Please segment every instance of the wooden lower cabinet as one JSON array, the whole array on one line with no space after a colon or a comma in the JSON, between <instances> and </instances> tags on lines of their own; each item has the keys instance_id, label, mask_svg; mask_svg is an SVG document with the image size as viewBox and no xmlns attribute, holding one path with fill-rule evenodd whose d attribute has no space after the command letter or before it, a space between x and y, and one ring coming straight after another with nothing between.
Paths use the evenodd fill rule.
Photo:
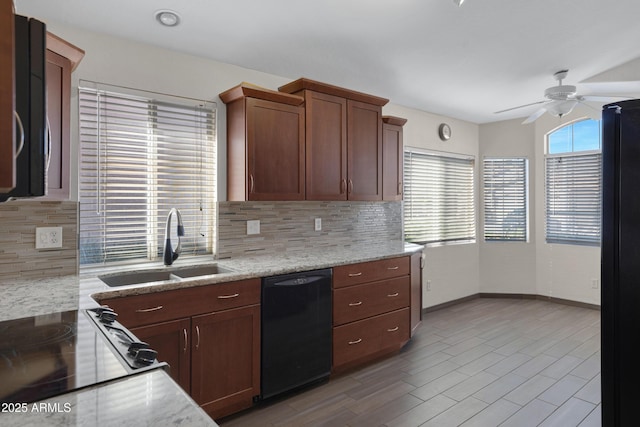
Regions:
<instances>
[{"instance_id":1,"label":"wooden lower cabinet","mask_svg":"<svg viewBox=\"0 0 640 427\"><path fill-rule=\"evenodd\" d=\"M333 335L333 361L334 367L348 366L353 362L371 359L381 354L400 349L410 338L409 307L399 310L369 318L334 328Z\"/></svg>"},{"instance_id":2,"label":"wooden lower cabinet","mask_svg":"<svg viewBox=\"0 0 640 427\"><path fill-rule=\"evenodd\" d=\"M203 315L193 317L191 326L192 336L191 396L213 419L219 418L252 406L254 396L260 395L260 305L255 305Z\"/></svg>"},{"instance_id":3,"label":"wooden lower cabinet","mask_svg":"<svg viewBox=\"0 0 640 427\"><path fill-rule=\"evenodd\" d=\"M190 393L191 376L191 352L190 341L191 319L187 318L130 329L141 340L149 344L153 349L157 351L160 360L168 363L170 367L170 376L188 393Z\"/></svg>"}]
</instances>

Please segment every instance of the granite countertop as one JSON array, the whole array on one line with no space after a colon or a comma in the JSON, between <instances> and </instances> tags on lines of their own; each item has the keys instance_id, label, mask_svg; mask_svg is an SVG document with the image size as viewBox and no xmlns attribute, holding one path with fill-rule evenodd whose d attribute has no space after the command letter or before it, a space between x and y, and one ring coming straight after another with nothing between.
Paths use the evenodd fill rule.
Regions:
<instances>
[{"instance_id":1,"label":"granite countertop","mask_svg":"<svg viewBox=\"0 0 640 427\"><path fill-rule=\"evenodd\" d=\"M109 287L96 277L102 273L114 272L114 268L95 270L77 275L40 279L0 281L0 321L91 307L97 305L96 299L111 297L147 294L160 291L198 286L312 270L407 255L422 250L422 246L397 242L386 242L375 246L334 248L321 248L313 251L297 252L220 260L215 261L208 257L182 257L174 263L175 267L213 263L233 272L195 278L118 287ZM45 403L60 404L62 411L31 412L24 414L0 414L2 425L13 426L46 425L119 425L123 427L137 425L157 425L169 422L175 425L216 425L164 371L155 370L118 381L89 388L47 399ZM161 263L116 268L128 272L154 268L165 268ZM64 404L70 404L70 411L64 412ZM152 386L152 399L146 391ZM138 398L137 387L141 390Z\"/></svg>"},{"instance_id":2,"label":"granite countertop","mask_svg":"<svg viewBox=\"0 0 640 427\"><path fill-rule=\"evenodd\" d=\"M218 426L169 376L164 370L157 369L143 374L128 377L108 383L53 397L39 402L25 405L26 412L6 412L0 414L0 424L7 427L42 426L62 427L79 426L111 426L128 427L172 425L177 426Z\"/></svg>"}]
</instances>

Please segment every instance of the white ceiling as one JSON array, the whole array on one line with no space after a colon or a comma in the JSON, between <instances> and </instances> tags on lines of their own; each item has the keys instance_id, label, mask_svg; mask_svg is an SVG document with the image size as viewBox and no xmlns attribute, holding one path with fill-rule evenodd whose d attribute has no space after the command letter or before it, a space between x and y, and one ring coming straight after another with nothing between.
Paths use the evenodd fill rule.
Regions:
<instances>
[{"instance_id":1,"label":"white ceiling","mask_svg":"<svg viewBox=\"0 0 640 427\"><path fill-rule=\"evenodd\" d=\"M293 79L301 76L389 98L393 103L474 122L481 123L526 116L540 107L535 106L497 115L494 111L542 100L544 89L555 84L551 74L563 68L571 70L565 84L576 84L581 95L622 90L629 93L630 85L617 83L615 78L597 80L616 84L582 82L640 57L640 0L468 0L459 8L450 0L110 0L15 0L17 13L152 44ZM183 23L175 28L163 28L154 20L154 11L171 8L180 14ZM634 96L640 96L640 79L639 75L624 78L633 80Z\"/></svg>"}]
</instances>

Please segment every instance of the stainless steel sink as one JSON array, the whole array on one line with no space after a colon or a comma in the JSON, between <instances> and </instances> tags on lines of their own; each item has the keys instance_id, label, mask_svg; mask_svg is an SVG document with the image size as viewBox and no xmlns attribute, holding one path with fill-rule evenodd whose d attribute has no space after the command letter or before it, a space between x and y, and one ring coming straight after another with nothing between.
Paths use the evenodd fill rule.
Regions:
<instances>
[{"instance_id":1,"label":"stainless steel sink","mask_svg":"<svg viewBox=\"0 0 640 427\"><path fill-rule=\"evenodd\" d=\"M232 270L222 268L215 264L201 265L169 268L131 272L117 273L107 274L97 277L109 287L115 287L165 281L179 281L182 279L219 274L232 272Z\"/></svg>"},{"instance_id":2,"label":"stainless steel sink","mask_svg":"<svg viewBox=\"0 0 640 427\"><path fill-rule=\"evenodd\" d=\"M222 268L217 265L200 265L202 266L185 267L177 268L172 271L173 275L183 278L190 278L194 277L211 275L227 273L232 272L231 270Z\"/></svg>"},{"instance_id":3,"label":"stainless steel sink","mask_svg":"<svg viewBox=\"0 0 640 427\"><path fill-rule=\"evenodd\" d=\"M116 273L99 276L99 279L105 283L108 287L115 287L139 284L171 280L176 281L180 279L173 276L169 270L149 270L147 271L120 273Z\"/></svg>"}]
</instances>

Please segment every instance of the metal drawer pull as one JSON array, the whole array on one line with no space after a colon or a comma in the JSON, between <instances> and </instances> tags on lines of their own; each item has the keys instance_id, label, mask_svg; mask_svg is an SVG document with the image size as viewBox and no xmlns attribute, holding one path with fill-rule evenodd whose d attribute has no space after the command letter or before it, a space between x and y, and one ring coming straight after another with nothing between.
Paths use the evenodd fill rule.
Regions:
<instances>
[{"instance_id":1,"label":"metal drawer pull","mask_svg":"<svg viewBox=\"0 0 640 427\"><path fill-rule=\"evenodd\" d=\"M393 267L389 267L386 269L391 270L398 270L399 268L399 266L395 266Z\"/></svg>"},{"instance_id":2,"label":"metal drawer pull","mask_svg":"<svg viewBox=\"0 0 640 427\"><path fill-rule=\"evenodd\" d=\"M161 305L156 307L145 309L136 309L135 312L139 313L143 313L157 311L163 309L163 306Z\"/></svg>"},{"instance_id":3,"label":"metal drawer pull","mask_svg":"<svg viewBox=\"0 0 640 427\"><path fill-rule=\"evenodd\" d=\"M357 344L361 342L362 342L362 338L360 338L354 341L349 341L348 344L351 345Z\"/></svg>"},{"instance_id":4,"label":"metal drawer pull","mask_svg":"<svg viewBox=\"0 0 640 427\"><path fill-rule=\"evenodd\" d=\"M394 332L398 330L399 328L397 325L396 327L391 329L387 329L387 332Z\"/></svg>"},{"instance_id":5,"label":"metal drawer pull","mask_svg":"<svg viewBox=\"0 0 640 427\"><path fill-rule=\"evenodd\" d=\"M229 299L237 297L241 294L237 293L234 293L236 294L228 295L222 295L216 297L219 299Z\"/></svg>"},{"instance_id":6,"label":"metal drawer pull","mask_svg":"<svg viewBox=\"0 0 640 427\"><path fill-rule=\"evenodd\" d=\"M362 272L357 272L359 273L349 273L348 276L351 277L357 277L362 275Z\"/></svg>"},{"instance_id":7,"label":"metal drawer pull","mask_svg":"<svg viewBox=\"0 0 640 427\"><path fill-rule=\"evenodd\" d=\"M360 301L353 303L349 303L349 305L350 307L362 305L362 301Z\"/></svg>"},{"instance_id":8,"label":"metal drawer pull","mask_svg":"<svg viewBox=\"0 0 640 427\"><path fill-rule=\"evenodd\" d=\"M196 351L199 347L200 343L200 333L199 326L196 326L196 332L197 338L196 347L195 345Z\"/></svg>"},{"instance_id":9,"label":"metal drawer pull","mask_svg":"<svg viewBox=\"0 0 640 427\"><path fill-rule=\"evenodd\" d=\"M187 350L188 340L187 332L186 328L183 328L184 342L184 346L183 351L185 354Z\"/></svg>"},{"instance_id":10,"label":"metal drawer pull","mask_svg":"<svg viewBox=\"0 0 640 427\"><path fill-rule=\"evenodd\" d=\"M399 292L397 292L393 294L389 294L386 296L391 297L397 297L399 294Z\"/></svg>"}]
</instances>

